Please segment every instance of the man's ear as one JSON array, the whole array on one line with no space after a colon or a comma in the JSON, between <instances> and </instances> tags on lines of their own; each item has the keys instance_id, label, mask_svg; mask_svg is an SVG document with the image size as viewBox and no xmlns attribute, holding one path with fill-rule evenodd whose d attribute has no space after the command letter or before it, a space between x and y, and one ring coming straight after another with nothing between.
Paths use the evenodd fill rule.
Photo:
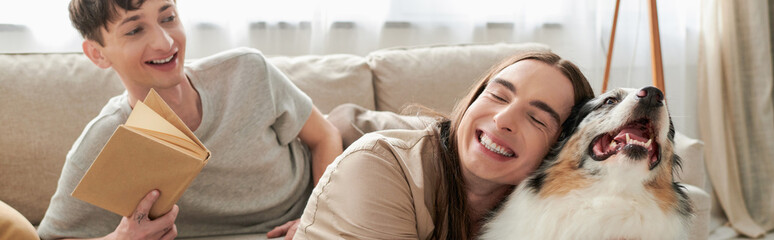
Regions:
<instances>
[{"instance_id":1,"label":"man's ear","mask_svg":"<svg viewBox=\"0 0 774 240\"><path fill-rule=\"evenodd\" d=\"M94 64L103 69L109 68L112 64L102 53L102 49L99 43L95 41L86 39L83 43L82 46L84 54L91 60Z\"/></svg>"}]
</instances>

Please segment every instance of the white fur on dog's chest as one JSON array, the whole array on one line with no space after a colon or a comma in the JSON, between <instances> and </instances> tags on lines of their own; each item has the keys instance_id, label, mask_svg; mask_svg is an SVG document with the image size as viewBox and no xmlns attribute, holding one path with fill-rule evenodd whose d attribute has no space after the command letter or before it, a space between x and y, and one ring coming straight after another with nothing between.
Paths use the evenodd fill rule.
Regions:
<instances>
[{"instance_id":1,"label":"white fur on dog's chest","mask_svg":"<svg viewBox=\"0 0 774 240\"><path fill-rule=\"evenodd\" d=\"M510 200L502 206L502 211L491 224L491 229L481 239L641 239L684 239L682 223L676 213L664 213L655 200L643 187L635 187L627 186L625 193L619 191L622 186L613 182L597 182L589 188L574 190L566 195L549 197L545 199L540 199L530 191L521 186Z\"/></svg>"}]
</instances>

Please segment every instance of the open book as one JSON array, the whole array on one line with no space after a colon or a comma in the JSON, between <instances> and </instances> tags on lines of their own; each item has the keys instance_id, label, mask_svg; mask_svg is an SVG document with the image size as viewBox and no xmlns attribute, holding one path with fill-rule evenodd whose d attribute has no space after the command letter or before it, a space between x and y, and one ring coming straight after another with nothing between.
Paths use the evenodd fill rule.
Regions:
<instances>
[{"instance_id":1,"label":"open book","mask_svg":"<svg viewBox=\"0 0 774 240\"><path fill-rule=\"evenodd\" d=\"M152 218L158 217L169 211L208 161L211 154L192 132L152 88L145 100L136 104L126 123L118 127L79 183L73 192L72 196L92 204L123 216L130 216L144 196L154 189L159 189L160 195L148 214Z\"/></svg>"}]
</instances>

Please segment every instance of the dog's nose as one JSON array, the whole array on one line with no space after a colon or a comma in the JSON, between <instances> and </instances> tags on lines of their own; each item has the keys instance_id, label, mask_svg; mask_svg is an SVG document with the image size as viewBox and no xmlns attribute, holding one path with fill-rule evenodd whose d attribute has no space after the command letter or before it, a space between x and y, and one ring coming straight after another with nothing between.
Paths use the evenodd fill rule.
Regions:
<instances>
[{"instance_id":1,"label":"dog's nose","mask_svg":"<svg viewBox=\"0 0 774 240\"><path fill-rule=\"evenodd\" d=\"M659 89L655 87L650 86L641 89L637 94L637 97L640 103L650 106L659 107L663 105L664 95Z\"/></svg>"}]
</instances>

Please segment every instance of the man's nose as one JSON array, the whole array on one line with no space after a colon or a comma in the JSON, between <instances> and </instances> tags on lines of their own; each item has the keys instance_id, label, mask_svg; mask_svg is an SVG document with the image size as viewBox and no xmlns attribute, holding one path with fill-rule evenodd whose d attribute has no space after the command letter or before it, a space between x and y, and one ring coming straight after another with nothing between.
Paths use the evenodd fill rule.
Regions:
<instances>
[{"instance_id":1,"label":"man's nose","mask_svg":"<svg viewBox=\"0 0 774 240\"><path fill-rule=\"evenodd\" d=\"M657 107L663 106L664 95L659 89L651 86L640 89L637 94L637 98L640 103L646 105L646 106Z\"/></svg>"},{"instance_id":2,"label":"man's nose","mask_svg":"<svg viewBox=\"0 0 774 240\"><path fill-rule=\"evenodd\" d=\"M158 27L155 32L154 38L153 39L151 43L151 48L156 50L169 51L172 46L174 42L174 40L164 28Z\"/></svg>"},{"instance_id":3,"label":"man's nose","mask_svg":"<svg viewBox=\"0 0 774 240\"><path fill-rule=\"evenodd\" d=\"M508 132L514 132L516 129L516 118L517 112L514 106L510 106L500 110L494 117L494 120L497 128L504 130Z\"/></svg>"}]
</instances>

